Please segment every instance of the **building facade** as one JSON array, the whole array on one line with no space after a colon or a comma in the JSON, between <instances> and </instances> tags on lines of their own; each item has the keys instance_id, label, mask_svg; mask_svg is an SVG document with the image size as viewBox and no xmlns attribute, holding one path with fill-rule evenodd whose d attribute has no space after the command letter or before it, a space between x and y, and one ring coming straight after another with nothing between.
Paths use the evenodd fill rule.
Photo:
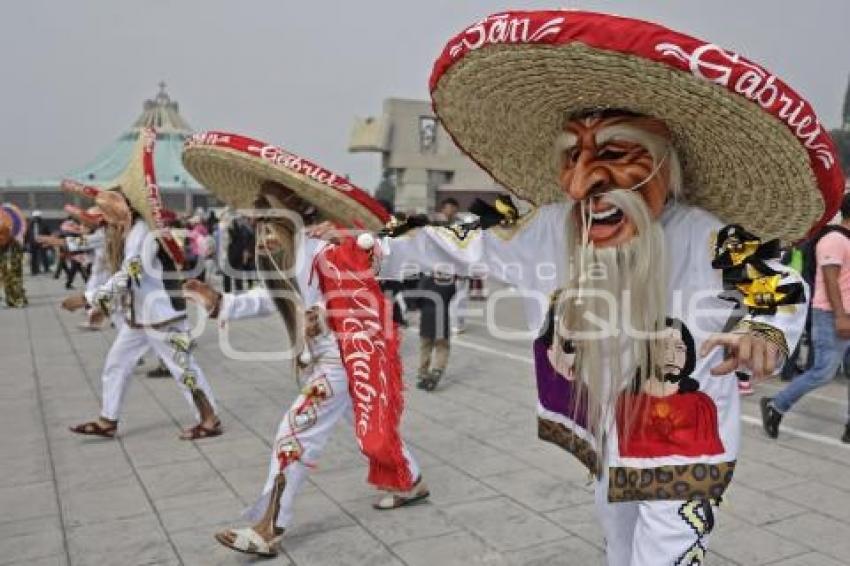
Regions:
<instances>
[{"instance_id":1,"label":"building facade","mask_svg":"<svg viewBox=\"0 0 850 566\"><path fill-rule=\"evenodd\" d=\"M164 83L160 83L158 95L144 102L141 114L123 134L89 163L59 178L24 180L8 180L5 185L0 185L0 201L14 203L30 215L33 210L39 210L50 225L54 225L67 216L63 209L65 204L89 205L78 198L61 191L60 184L64 177L89 185L108 187L119 177L129 162L131 152L143 127L154 127L157 131L157 142L155 146L154 161L158 184L162 192L165 206L180 214L216 205L212 198L188 173L182 166L181 155L184 140L194 132L180 113L178 103L170 98L166 92Z\"/></svg>"},{"instance_id":2,"label":"building facade","mask_svg":"<svg viewBox=\"0 0 850 566\"><path fill-rule=\"evenodd\" d=\"M375 152L381 154L382 179L374 196L393 204L396 210L407 212L432 212L442 199L450 196L456 198L464 209L477 197L490 201L504 191L492 178L459 150L433 113L430 103L426 101L389 98L383 102L383 113L378 117L356 118L349 144L349 152Z\"/></svg>"}]
</instances>

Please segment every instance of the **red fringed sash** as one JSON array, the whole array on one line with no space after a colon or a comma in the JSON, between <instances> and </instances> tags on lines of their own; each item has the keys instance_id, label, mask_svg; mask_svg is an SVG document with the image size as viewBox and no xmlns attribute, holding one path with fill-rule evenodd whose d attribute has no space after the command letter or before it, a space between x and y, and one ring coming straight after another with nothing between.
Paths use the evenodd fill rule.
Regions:
<instances>
[{"instance_id":1,"label":"red fringed sash","mask_svg":"<svg viewBox=\"0 0 850 566\"><path fill-rule=\"evenodd\" d=\"M340 245L329 245L317 255L314 267L327 309L329 327L336 333L343 362L349 378L349 391L353 404L355 433L362 452L369 460L368 482L382 489L406 491L412 488L413 480L403 454L399 427L403 407L402 384L402 371L398 341L389 306L372 272L369 254L358 246L353 238L347 237Z\"/></svg>"}]
</instances>

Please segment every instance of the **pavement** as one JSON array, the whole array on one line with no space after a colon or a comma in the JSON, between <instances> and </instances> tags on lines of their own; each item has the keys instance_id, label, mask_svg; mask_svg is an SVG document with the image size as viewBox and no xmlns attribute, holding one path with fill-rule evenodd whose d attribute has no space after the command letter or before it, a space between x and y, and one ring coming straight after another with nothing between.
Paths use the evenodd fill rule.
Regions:
<instances>
[{"instance_id":1,"label":"pavement","mask_svg":"<svg viewBox=\"0 0 850 566\"><path fill-rule=\"evenodd\" d=\"M274 352L283 328L276 318L232 323L229 334L221 336L211 324L200 337L197 357L216 391L226 432L222 437L193 443L177 440L181 428L191 423L192 415L171 379L146 379L142 372L155 364L148 354L128 395L118 440L89 440L70 434L67 427L98 415L101 367L114 332L79 331L80 316L56 308L65 289L45 276L25 280L32 305L27 309L0 311L0 565L228 565L254 562L220 546L211 537L216 530L241 525L240 511L256 497L265 477L271 441L281 416L298 391L286 362L261 354ZM374 512L364 464L346 424L340 425L297 503L295 525L285 537L284 553L266 564L327 565L602 565L602 535L594 519L591 488L585 471L565 453L536 439L535 400L528 341L493 338L486 330L482 303L471 302L466 333L454 339L450 367L443 385L433 394L409 388L403 431L421 464L433 495L429 503L388 513ZM758 422L757 395L744 401L743 447L735 479L720 512L707 563L713 565L833 566L850 563L850 447L839 442L847 408L847 383L836 381L803 400L786 421L779 441L765 439ZM522 317L508 301L494 311L505 328L519 328ZM414 366L417 334L410 329L404 347L405 363ZM759 395L776 391L778 382L756 386Z\"/></svg>"}]
</instances>

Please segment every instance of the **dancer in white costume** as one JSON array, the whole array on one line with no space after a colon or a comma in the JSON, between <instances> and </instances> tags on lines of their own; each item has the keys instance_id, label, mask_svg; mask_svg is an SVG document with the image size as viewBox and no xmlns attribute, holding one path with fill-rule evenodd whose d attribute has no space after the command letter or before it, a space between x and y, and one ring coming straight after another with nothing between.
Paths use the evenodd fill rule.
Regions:
<instances>
[{"instance_id":1,"label":"dancer in white costume","mask_svg":"<svg viewBox=\"0 0 850 566\"><path fill-rule=\"evenodd\" d=\"M263 556L276 556L283 531L292 525L295 499L340 419L353 424L359 445L370 460L369 482L383 492L374 505L378 510L392 509L424 500L429 494L416 461L398 433L401 393L401 371L378 382L364 383L345 353L345 338L334 331L333 315L342 309L328 306L334 295L325 284L321 267L338 246L303 236L303 226L322 218L333 218L339 226L379 228L388 218L380 205L359 189L315 165L274 146L232 134L199 134L187 143L183 161L190 172L219 199L237 208L250 201L257 215L257 262L265 286L240 294L220 294L196 279L184 285L188 298L196 300L216 318L225 321L280 313L296 358L296 373L302 386L301 393L284 414L275 437L266 482L256 503L244 514L253 526L216 533L216 540L231 549ZM378 452L371 448L368 434L363 434L364 413L385 429ZM394 332L391 320L383 321L386 325L368 338L376 350L386 334ZM384 301L370 267L358 275L372 284L373 298ZM351 245L342 254L366 254L365 250ZM388 457L387 446L396 443L396 458ZM398 407L386 407L386 399L398 398ZM357 394L367 389L376 393L371 399ZM348 321L356 324L356 314Z\"/></svg>"},{"instance_id":2,"label":"dancer in white costume","mask_svg":"<svg viewBox=\"0 0 850 566\"><path fill-rule=\"evenodd\" d=\"M434 68L430 83L435 111L456 144L516 196L538 206L526 216L483 231L460 232L428 226L389 240L381 277L452 264L460 276L480 268L524 291L532 301L528 320L540 332L534 346L538 391L539 436L573 453L596 480L597 505L611 566L703 565L716 509L733 474L739 450L740 416L736 369L760 378L771 375L799 337L805 316L805 287L797 275L775 261L779 241L763 242L739 224L765 236L794 241L833 216L844 185L833 145L807 103L769 72L720 48L650 23L596 13L561 10L502 13L483 19L450 40Z\"/></svg>"},{"instance_id":3,"label":"dancer in white costume","mask_svg":"<svg viewBox=\"0 0 850 566\"><path fill-rule=\"evenodd\" d=\"M199 422L181 434L182 439L191 440L217 436L223 431L215 410L215 400L210 386L192 354L194 343L189 333L185 302L178 290L182 282L179 274L180 250L166 232L161 230L162 209L153 171L153 148L156 134L151 130L143 130L127 170L115 183L116 190L100 191L96 197L97 205L123 245L120 266L100 287L65 299L62 306L70 311L89 306L108 314L120 303L125 319L107 356L103 371L102 409L99 419L71 427L71 431L78 434L115 437L125 396L137 361L146 352L152 349L165 362Z\"/></svg>"}]
</instances>

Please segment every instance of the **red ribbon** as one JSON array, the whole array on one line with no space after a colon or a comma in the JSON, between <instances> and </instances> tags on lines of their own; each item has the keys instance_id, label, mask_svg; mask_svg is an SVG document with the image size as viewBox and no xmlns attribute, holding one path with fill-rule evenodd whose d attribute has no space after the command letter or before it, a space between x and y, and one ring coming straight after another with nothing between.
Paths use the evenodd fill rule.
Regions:
<instances>
[{"instance_id":1,"label":"red ribbon","mask_svg":"<svg viewBox=\"0 0 850 566\"><path fill-rule=\"evenodd\" d=\"M403 404L402 388L403 382L398 340L390 308L371 269L371 260L368 252L358 247L353 237L346 237L340 245L328 245L317 257L313 267L328 310L328 326L335 332L339 343L341 356L349 378L349 393L353 404L355 434L362 452L369 460L368 482L381 489L406 491L412 488L413 480L403 452L399 429Z\"/></svg>"}]
</instances>

